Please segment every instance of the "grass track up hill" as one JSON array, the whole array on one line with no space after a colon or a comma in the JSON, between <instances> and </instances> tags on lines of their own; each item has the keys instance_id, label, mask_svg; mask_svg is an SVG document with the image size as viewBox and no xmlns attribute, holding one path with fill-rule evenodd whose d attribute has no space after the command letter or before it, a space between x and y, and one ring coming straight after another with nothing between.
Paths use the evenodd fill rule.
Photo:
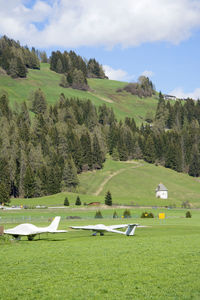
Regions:
<instances>
[{"instance_id":1,"label":"grass track up hill","mask_svg":"<svg viewBox=\"0 0 200 300\"><path fill-rule=\"evenodd\" d=\"M189 201L193 207L200 207L199 186L199 181L195 178L191 177L186 174L176 172L172 170L146 163L142 161L122 162L107 159L102 170L89 172L85 172L79 175L80 184L76 193L61 193L54 195L39 198L27 199L12 199L12 205L17 204L36 205L59 206L63 205L65 196L68 196L70 204L74 205L77 195L80 196L82 204L97 201L104 203L104 198L107 191L110 190L112 197L113 203L124 205L155 206L175 206L180 207L184 201ZM161 181L168 189L169 197L167 200L155 198L155 189Z\"/></svg>"}]
</instances>

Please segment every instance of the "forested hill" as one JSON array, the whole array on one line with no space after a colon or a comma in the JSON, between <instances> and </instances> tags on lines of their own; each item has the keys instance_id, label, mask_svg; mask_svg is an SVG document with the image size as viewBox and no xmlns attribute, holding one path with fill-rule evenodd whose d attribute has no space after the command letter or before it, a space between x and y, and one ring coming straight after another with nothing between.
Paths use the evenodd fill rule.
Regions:
<instances>
[{"instance_id":1,"label":"forested hill","mask_svg":"<svg viewBox=\"0 0 200 300\"><path fill-rule=\"evenodd\" d=\"M0 124L1 128L0 137L0 203L2 198L9 200L10 195L16 197L20 196L29 198L57 193L61 191L75 191L78 184L79 184L77 174L86 171L102 168L107 154L111 155L114 160L143 159L150 163L161 165L179 172L184 172L195 177L200 176L200 101L195 102L191 98L186 101L166 102L161 94L156 93L153 84L148 78L140 77L137 83L130 84L99 78L104 76L97 62L93 59L84 65L82 59L73 52L55 52L52 56L50 65L46 63L39 64L41 68L29 69L27 77L14 79L4 72L0 72ZM36 55L36 51L23 48L19 44L11 41L11 56L16 51L17 55L25 50L31 61L32 54ZM85 72L87 83L84 76L83 80L89 88L82 88L79 75ZM98 69L99 75L92 76ZM53 57L56 63L52 65ZM80 82L79 87L74 83ZM70 61L74 60L74 66Z\"/></svg>"},{"instance_id":2,"label":"forested hill","mask_svg":"<svg viewBox=\"0 0 200 300\"><path fill-rule=\"evenodd\" d=\"M63 93L67 99L72 97L86 100L90 99L96 106L102 105L104 103L108 106L113 108L118 120L123 119L127 116L134 117L137 124L141 124L145 119L153 116L157 105L158 96L152 88L152 83L146 78L140 78L139 83L129 84L123 82L108 80L101 65L93 58L87 61L73 51L65 51L62 53L59 51L52 52L49 59L44 51L39 51L34 48L30 49L26 46L21 46L20 43L3 36L0 40L0 94L6 93L9 98L11 107L16 102L21 102L29 100L32 94L37 88L41 88L46 97L47 103L54 103L59 99L59 95Z\"/></svg>"},{"instance_id":3,"label":"forested hill","mask_svg":"<svg viewBox=\"0 0 200 300\"><path fill-rule=\"evenodd\" d=\"M88 78L87 80L90 90L86 91L74 89L72 87L64 88L59 85L63 75L50 70L50 65L47 63L40 63L40 70L36 69L29 69L29 71L26 78L21 78L13 79L9 76L0 72L0 94L6 93L9 98L10 104L13 108L15 106L15 102L20 103L24 101L28 102L34 92L39 88L44 92L46 98L47 104L53 104L57 102L61 93L63 93L66 98L77 98L85 100L91 100L97 107L103 104L105 104L114 110L114 112L118 120L124 120L126 116L134 118L137 124L144 122L148 112L151 117L154 115L158 101L157 95L153 95L153 97L146 97L140 98L122 89L128 84L128 83L104 79ZM116 91L120 89L122 91Z\"/></svg>"},{"instance_id":4,"label":"forested hill","mask_svg":"<svg viewBox=\"0 0 200 300\"><path fill-rule=\"evenodd\" d=\"M11 195L15 197L21 196L26 198L57 193L64 190L75 191L78 184L77 173L102 168L107 152L111 155L114 160L143 159L148 162L162 165L180 172L186 172L195 177L200 176L200 156L199 152L200 146L200 101L187 100L184 104L177 102L173 105L164 101L161 94L153 124L137 127L133 118L126 117L124 122L116 120L113 110L104 104L96 108L90 100L68 99L62 94L56 104L48 106L43 92L39 88L32 96L30 108L33 114L31 117L25 101L15 109L9 108L9 101L6 95L0 97L0 190L4 200Z\"/></svg>"},{"instance_id":5,"label":"forested hill","mask_svg":"<svg viewBox=\"0 0 200 300\"><path fill-rule=\"evenodd\" d=\"M85 89L89 88L87 84L87 77L98 78L107 78L105 74L101 65L94 59L90 59L87 61L73 51L67 52L65 50L63 54L59 51L52 52L50 59L50 69L58 73L63 73L64 79L62 77L62 86L67 87L72 86L73 88L86 90ZM13 78L25 78L29 69L40 69L40 61L47 63L48 59L46 54L43 50L43 52L36 50L33 46L31 50L26 46L21 46L19 41L17 41L10 39L6 36L0 37L0 67L9 75Z\"/></svg>"}]
</instances>

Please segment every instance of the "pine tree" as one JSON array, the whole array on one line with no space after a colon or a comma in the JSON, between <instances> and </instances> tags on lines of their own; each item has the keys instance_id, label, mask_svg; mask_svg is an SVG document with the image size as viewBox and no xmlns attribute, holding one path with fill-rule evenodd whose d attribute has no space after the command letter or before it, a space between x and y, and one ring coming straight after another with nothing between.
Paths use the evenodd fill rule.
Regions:
<instances>
[{"instance_id":1,"label":"pine tree","mask_svg":"<svg viewBox=\"0 0 200 300\"><path fill-rule=\"evenodd\" d=\"M97 211L96 212L94 218L101 219L103 218L102 214L100 210L99 210Z\"/></svg>"},{"instance_id":2,"label":"pine tree","mask_svg":"<svg viewBox=\"0 0 200 300\"><path fill-rule=\"evenodd\" d=\"M118 218L118 215L116 211L114 211L113 216L113 218Z\"/></svg>"},{"instance_id":3,"label":"pine tree","mask_svg":"<svg viewBox=\"0 0 200 300\"><path fill-rule=\"evenodd\" d=\"M67 188L71 190L72 189L76 188L76 187L79 183L79 181L77 175L77 170L75 166L74 162L72 158L68 158L70 159L66 160L63 171L62 180L62 188L65 189Z\"/></svg>"},{"instance_id":4,"label":"pine tree","mask_svg":"<svg viewBox=\"0 0 200 300\"><path fill-rule=\"evenodd\" d=\"M3 116L4 116L9 120L11 116L11 112L9 108L9 101L7 95L3 94L0 98L0 117Z\"/></svg>"},{"instance_id":5,"label":"pine tree","mask_svg":"<svg viewBox=\"0 0 200 300\"><path fill-rule=\"evenodd\" d=\"M42 165L38 170L38 175L40 179L41 185L41 193L44 197L44 195L48 195L48 182L49 180L48 175L48 171L46 166L44 165Z\"/></svg>"},{"instance_id":6,"label":"pine tree","mask_svg":"<svg viewBox=\"0 0 200 300\"><path fill-rule=\"evenodd\" d=\"M86 90L88 89L87 80L84 76L83 72L80 70L75 69L73 72L72 76L73 78L72 84L72 88L82 90Z\"/></svg>"},{"instance_id":7,"label":"pine tree","mask_svg":"<svg viewBox=\"0 0 200 300\"><path fill-rule=\"evenodd\" d=\"M131 218L131 214L130 210L126 209L123 214L124 218Z\"/></svg>"},{"instance_id":8,"label":"pine tree","mask_svg":"<svg viewBox=\"0 0 200 300\"><path fill-rule=\"evenodd\" d=\"M79 196L77 196L76 200L75 205L79 205L77 206L81 205L81 201Z\"/></svg>"},{"instance_id":9,"label":"pine tree","mask_svg":"<svg viewBox=\"0 0 200 300\"><path fill-rule=\"evenodd\" d=\"M10 197L8 188L6 184L2 182L0 184L0 201L1 205L3 203L9 203L10 201Z\"/></svg>"},{"instance_id":10,"label":"pine tree","mask_svg":"<svg viewBox=\"0 0 200 300\"><path fill-rule=\"evenodd\" d=\"M27 198L31 198L35 196L36 188L35 176L34 175L32 170L30 166L28 166L26 170L25 176L24 179L24 197Z\"/></svg>"},{"instance_id":11,"label":"pine tree","mask_svg":"<svg viewBox=\"0 0 200 300\"><path fill-rule=\"evenodd\" d=\"M61 59L60 58L57 60L56 69L55 71L58 73L63 73L63 67Z\"/></svg>"},{"instance_id":12,"label":"pine tree","mask_svg":"<svg viewBox=\"0 0 200 300\"><path fill-rule=\"evenodd\" d=\"M35 48L32 48L32 49L29 56L29 60L30 68L35 69L40 69L40 64L38 56L37 56Z\"/></svg>"},{"instance_id":13,"label":"pine tree","mask_svg":"<svg viewBox=\"0 0 200 300\"><path fill-rule=\"evenodd\" d=\"M24 78L25 76L26 78L27 71L26 67L23 63L20 57L18 57L17 60L17 73L18 77Z\"/></svg>"},{"instance_id":14,"label":"pine tree","mask_svg":"<svg viewBox=\"0 0 200 300\"><path fill-rule=\"evenodd\" d=\"M109 190L106 194L105 199L105 204L109 206L112 206L112 197L110 192Z\"/></svg>"},{"instance_id":15,"label":"pine tree","mask_svg":"<svg viewBox=\"0 0 200 300\"><path fill-rule=\"evenodd\" d=\"M155 161L156 156L155 151L155 143L152 136L150 134L147 138L145 145L144 152L144 157L146 161L150 163L154 163Z\"/></svg>"},{"instance_id":16,"label":"pine tree","mask_svg":"<svg viewBox=\"0 0 200 300\"><path fill-rule=\"evenodd\" d=\"M15 58L17 57L13 58L10 60L10 64L9 68L8 73L12 78L16 78L18 77L17 62L17 58Z\"/></svg>"},{"instance_id":17,"label":"pine tree","mask_svg":"<svg viewBox=\"0 0 200 300\"><path fill-rule=\"evenodd\" d=\"M189 169L188 174L191 176L195 177L199 177L200 175L200 157L198 153L196 152L197 153L193 153L190 165L189 164Z\"/></svg>"},{"instance_id":18,"label":"pine tree","mask_svg":"<svg viewBox=\"0 0 200 300\"><path fill-rule=\"evenodd\" d=\"M61 77L60 84L59 85L65 88L69 87L69 84L67 80L66 75L62 75Z\"/></svg>"},{"instance_id":19,"label":"pine tree","mask_svg":"<svg viewBox=\"0 0 200 300\"><path fill-rule=\"evenodd\" d=\"M82 161L83 165L87 166L91 169L92 169L93 163L92 151L91 146L91 141L90 136L88 132L82 134L80 141L81 141L82 153Z\"/></svg>"},{"instance_id":20,"label":"pine tree","mask_svg":"<svg viewBox=\"0 0 200 300\"><path fill-rule=\"evenodd\" d=\"M47 104L45 96L41 89L40 88L34 92L32 100L32 106L31 110L35 113L38 114L42 113L42 114L46 111L47 107Z\"/></svg>"},{"instance_id":21,"label":"pine tree","mask_svg":"<svg viewBox=\"0 0 200 300\"><path fill-rule=\"evenodd\" d=\"M9 193L10 193L10 178L9 165L8 161L4 158L0 158L0 183L1 183L5 184L7 188Z\"/></svg>"},{"instance_id":22,"label":"pine tree","mask_svg":"<svg viewBox=\"0 0 200 300\"><path fill-rule=\"evenodd\" d=\"M174 142L170 142L168 145L168 147L165 160L165 167L170 168L176 171L181 172L182 170L182 162L181 151L180 147L178 143L178 141Z\"/></svg>"},{"instance_id":23,"label":"pine tree","mask_svg":"<svg viewBox=\"0 0 200 300\"><path fill-rule=\"evenodd\" d=\"M69 202L68 197L65 197L64 204L65 206L69 206Z\"/></svg>"},{"instance_id":24,"label":"pine tree","mask_svg":"<svg viewBox=\"0 0 200 300\"><path fill-rule=\"evenodd\" d=\"M93 138L93 164L95 169L103 168L102 167L103 157L102 152L100 148L99 142L96 133Z\"/></svg>"}]
</instances>

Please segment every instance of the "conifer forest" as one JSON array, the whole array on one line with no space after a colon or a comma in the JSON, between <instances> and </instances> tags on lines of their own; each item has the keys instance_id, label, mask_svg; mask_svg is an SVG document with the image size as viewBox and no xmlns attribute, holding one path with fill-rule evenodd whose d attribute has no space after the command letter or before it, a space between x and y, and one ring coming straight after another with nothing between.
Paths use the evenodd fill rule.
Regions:
<instances>
[{"instance_id":1,"label":"conifer forest","mask_svg":"<svg viewBox=\"0 0 200 300\"><path fill-rule=\"evenodd\" d=\"M137 126L133 118L126 117L125 120L117 120L112 109L104 104L97 107L89 100L66 98L62 92L54 105L49 104L43 91L39 88L32 94L28 104L24 102L11 108L7 94L0 95L0 165L1 191L7 191L8 196L28 198L53 194L63 191L75 191L79 183L78 174L82 172L103 168L103 164L108 154L115 160L125 161L132 159L142 159L150 163L163 166L179 172L183 172L195 177L200 176L200 101L190 99L172 102L163 100L165 99L160 91L157 108L154 116L146 120L145 124ZM63 74L60 83L64 88L71 87L75 89L89 89L87 78L107 78L101 66L94 58L87 61L72 51L62 53L58 51L52 53L51 58L47 58L46 53L20 46L19 42L11 40L4 36L0 40L0 68L13 78L20 77L26 77L29 68L40 69L40 61L50 62L50 70ZM151 81L143 76L138 83L130 85L125 88L128 92L137 94L141 98L157 93Z\"/></svg>"}]
</instances>

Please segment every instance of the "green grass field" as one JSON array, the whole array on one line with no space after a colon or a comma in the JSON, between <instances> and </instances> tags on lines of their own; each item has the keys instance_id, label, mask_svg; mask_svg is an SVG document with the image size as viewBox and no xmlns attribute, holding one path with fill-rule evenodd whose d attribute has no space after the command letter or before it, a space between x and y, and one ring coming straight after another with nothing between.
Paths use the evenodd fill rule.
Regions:
<instances>
[{"instance_id":1,"label":"green grass field","mask_svg":"<svg viewBox=\"0 0 200 300\"><path fill-rule=\"evenodd\" d=\"M64 199L67 195L70 203L73 207L78 194L81 198L82 204L97 201L103 204L105 200L105 195L108 190L110 190L112 195L113 204L148 206L175 206L180 207L184 201L189 201L192 207L200 207L200 191L198 179L191 177L186 174L176 172L172 170L146 163L142 161L120 162L107 159L102 170L90 172L86 172L79 175L80 184L77 193L69 193L67 192L39 198L27 199L11 199L11 205L24 205L33 206L37 205L56 206L62 206L64 202ZM168 188L169 198L165 200L163 199L157 199L155 196L155 189L161 181Z\"/></svg>"},{"instance_id":2,"label":"green grass field","mask_svg":"<svg viewBox=\"0 0 200 300\"><path fill-rule=\"evenodd\" d=\"M0 239L0 246L1 266L0 270L1 280L1 299L114 299L200 299L199 261L200 225L199 221L200 215L199 210L192 210L192 219L185 219L185 210L176 209L168 210L152 210L156 216L160 212L165 212L167 216L166 220L152 219L141 219L137 217L143 210L130 210L135 217L127 221L131 223L136 222L150 227L136 229L135 236L131 237L109 233L102 237L98 236L94 237L87 231L73 231L69 229L68 233L60 235L44 235L30 242L25 238L20 241L13 241ZM79 211L82 220L66 220L65 212L60 210L45 213L47 217L63 214L59 229L67 229L71 225L80 225L101 223L110 224L124 223L128 220L112 220L108 218L103 220L87 219L91 216ZM47 226L47 219L41 221L45 214L43 210L32 210L27 212L33 219L36 214L34 224ZM5 213L12 223L13 214L22 216L22 212L0 212L1 218ZM111 217L111 210L107 210L106 214ZM6 228L13 227L15 224L7 224Z\"/></svg>"},{"instance_id":3,"label":"green grass field","mask_svg":"<svg viewBox=\"0 0 200 300\"><path fill-rule=\"evenodd\" d=\"M29 70L28 75L26 79L13 79L6 75L0 75L0 93L5 92L8 94L11 105L14 105L15 101L19 103L28 99L31 93L38 88L42 89L46 96L48 103L54 103L58 100L61 93L64 93L66 97L70 97L79 98L85 100L89 99L97 106L105 104L113 108L118 119L123 119L127 116L134 117L136 122L139 124L143 123L147 111L155 112L157 104L157 98L152 98L140 99L140 98L133 96L126 92L118 93L115 91L119 88L123 88L126 84L125 82L120 82L111 80L93 79L88 79L88 81L91 91L88 92L76 90L69 88L65 89L59 86L61 75L50 70L49 68L49 64L41 64L41 70Z\"/></svg>"}]
</instances>

